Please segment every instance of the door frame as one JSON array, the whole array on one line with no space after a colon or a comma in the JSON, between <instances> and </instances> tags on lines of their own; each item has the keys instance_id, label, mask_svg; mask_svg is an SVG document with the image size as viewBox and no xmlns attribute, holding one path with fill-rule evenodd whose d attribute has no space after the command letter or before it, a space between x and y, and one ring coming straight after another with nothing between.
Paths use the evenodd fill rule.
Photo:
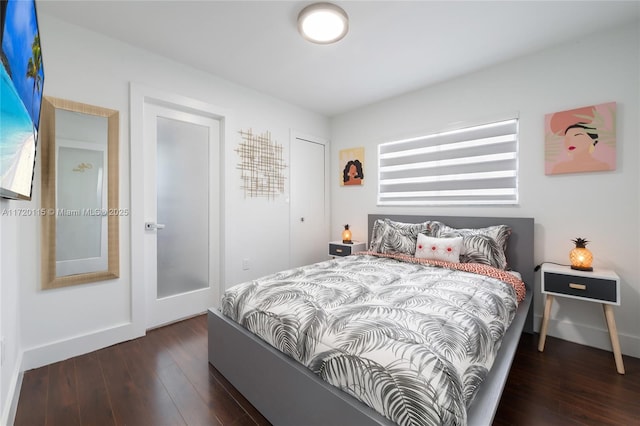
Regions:
<instances>
[{"instance_id":1,"label":"door frame","mask_svg":"<svg viewBox=\"0 0 640 426\"><path fill-rule=\"evenodd\" d=\"M330 154L331 149L329 141L326 139L306 134L291 128L290 133L289 164L292 162L291 154L293 144L299 139L311 143L319 144L324 146L324 178L325 183L324 200L324 230L326 238L327 256L328 259L328 244L330 240L330 185L331 181L330 170ZM292 267L293 257L293 252L292 250L294 237L292 232L293 220L291 209L291 186L289 186L289 266Z\"/></svg>"},{"instance_id":2,"label":"door frame","mask_svg":"<svg viewBox=\"0 0 640 426\"><path fill-rule=\"evenodd\" d=\"M220 122L219 166L218 175L219 186L218 199L219 228L218 232L219 238L217 250L220 258L218 273L210 277L211 281L218 283L216 301L224 288L224 243L225 239L224 228L225 219L224 212L225 199L224 194L224 163L225 145L232 140L231 112L227 109L219 107L191 98L132 82L130 86L131 129L130 150L130 187L131 217L130 221L131 249L131 321L136 335L141 336L145 334L147 329L147 291L145 287L144 248L145 224L144 207L144 170L142 169L144 161L144 108L146 104L153 104L215 119Z\"/></svg>"}]
</instances>

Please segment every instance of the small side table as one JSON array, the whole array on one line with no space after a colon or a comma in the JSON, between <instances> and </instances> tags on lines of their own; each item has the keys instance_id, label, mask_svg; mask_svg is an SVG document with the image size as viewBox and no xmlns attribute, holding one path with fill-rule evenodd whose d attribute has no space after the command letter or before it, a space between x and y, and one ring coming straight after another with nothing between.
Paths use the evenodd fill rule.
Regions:
<instances>
[{"instance_id":1,"label":"small side table","mask_svg":"<svg viewBox=\"0 0 640 426\"><path fill-rule=\"evenodd\" d=\"M366 242L359 242L355 241L351 244L347 244L340 241L333 241L329 243L329 256L348 256L357 252L366 251Z\"/></svg>"},{"instance_id":2,"label":"small side table","mask_svg":"<svg viewBox=\"0 0 640 426\"><path fill-rule=\"evenodd\" d=\"M564 297L599 303L602 304L605 318L609 333L617 371L620 375L625 373L612 305L620 305L620 281L618 275L613 271L601 269L597 269L592 272L575 270L570 267L544 263L541 270L542 274L541 283L542 293L546 295L544 312L540 332L538 349L541 353L544 348L552 304L555 297Z\"/></svg>"}]
</instances>

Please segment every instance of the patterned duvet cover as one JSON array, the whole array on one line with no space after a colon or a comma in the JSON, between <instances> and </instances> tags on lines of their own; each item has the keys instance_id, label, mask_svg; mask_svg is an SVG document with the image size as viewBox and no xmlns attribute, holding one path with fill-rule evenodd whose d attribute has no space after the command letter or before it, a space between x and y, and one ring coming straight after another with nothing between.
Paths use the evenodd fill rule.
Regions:
<instances>
[{"instance_id":1,"label":"patterned duvet cover","mask_svg":"<svg viewBox=\"0 0 640 426\"><path fill-rule=\"evenodd\" d=\"M524 284L511 274L486 266L472 267L417 260L401 256L381 256L370 253L344 257L278 273L232 287L223 295L222 312L273 346L306 366L324 380L348 393L399 425L466 425L466 410L492 365L503 335L514 317L519 299L524 298Z\"/></svg>"}]
</instances>

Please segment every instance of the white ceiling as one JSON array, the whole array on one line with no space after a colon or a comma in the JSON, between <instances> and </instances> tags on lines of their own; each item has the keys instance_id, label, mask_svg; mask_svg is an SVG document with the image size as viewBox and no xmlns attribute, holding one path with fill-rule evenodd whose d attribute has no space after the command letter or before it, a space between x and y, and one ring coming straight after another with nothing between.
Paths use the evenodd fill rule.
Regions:
<instances>
[{"instance_id":1,"label":"white ceiling","mask_svg":"<svg viewBox=\"0 0 640 426\"><path fill-rule=\"evenodd\" d=\"M332 116L377 101L414 90L604 29L640 21L640 1L334 1L350 15L350 33L335 45L318 45L305 41L297 32L296 19L298 12L312 1L108 1L94 0L76 1L38 0L38 15L50 15L122 41L322 114Z\"/></svg>"}]
</instances>

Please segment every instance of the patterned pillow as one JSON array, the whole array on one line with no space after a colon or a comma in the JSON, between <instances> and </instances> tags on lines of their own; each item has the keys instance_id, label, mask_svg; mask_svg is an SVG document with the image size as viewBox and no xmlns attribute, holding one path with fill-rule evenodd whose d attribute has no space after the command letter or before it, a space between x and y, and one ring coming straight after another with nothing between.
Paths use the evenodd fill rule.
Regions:
<instances>
[{"instance_id":1,"label":"patterned pillow","mask_svg":"<svg viewBox=\"0 0 640 426\"><path fill-rule=\"evenodd\" d=\"M511 232L511 228L505 225L499 225L482 228L472 229L474 228L462 229L452 228L446 225L438 226L436 237L446 237L450 238L459 236L463 236L463 246L460 257L460 262L465 263L477 263L486 264L503 270L507 270L506 250L509 236Z\"/></svg>"},{"instance_id":2,"label":"patterned pillow","mask_svg":"<svg viewBox=\"0 0 640 426\"><path fill-rule=\"evenodd\" d=\"M371 251L378 252L385 234L386 234L388 226L383 220L377 219L374 223L369 244L369 250Z\"/></svg>"},{"instance_id":3,"label":"patterned pillow","mask_svg":"<svg viewBox=\"0 0 640 426\"><path fill-rule=\"evenodd\" d=\"M383 220L379 219L374 223L369 250L381 253L398 253L407 254L413 256L415 253L417 239L419 234L423 233L431 235L431 227L432 221L428 221L415 224L409 223L398 222L387 219Z\"/></svg>"},{"instance_id":4,"label":"patterned pillow","mask_svg":"<svg viewBox=\"0 0 640 426\"><path fill-rule=\"evenodd\" d=\"M408 223L393 221L389 219L385 219L385 222L400 232L413 236L417 237L420 233L424 233L426 235L431 235L433 230L436 225L443 225L439 222L433 221L428 221L417 223Z\"/></svg>"},{"instance_id":5,"label":"patterned pillow","mask_svg":"<svg viewBox=\"0 0 640 426\"><path fill-rule=\"evenodd\" d=\"M463 237L443 238L430 237L424 234L419 234L417 240L415 255L416 258L422 258L432 260L437 260L456 263L459 263L461 250L463 245Z\"/></svg>"}]
</instances>

